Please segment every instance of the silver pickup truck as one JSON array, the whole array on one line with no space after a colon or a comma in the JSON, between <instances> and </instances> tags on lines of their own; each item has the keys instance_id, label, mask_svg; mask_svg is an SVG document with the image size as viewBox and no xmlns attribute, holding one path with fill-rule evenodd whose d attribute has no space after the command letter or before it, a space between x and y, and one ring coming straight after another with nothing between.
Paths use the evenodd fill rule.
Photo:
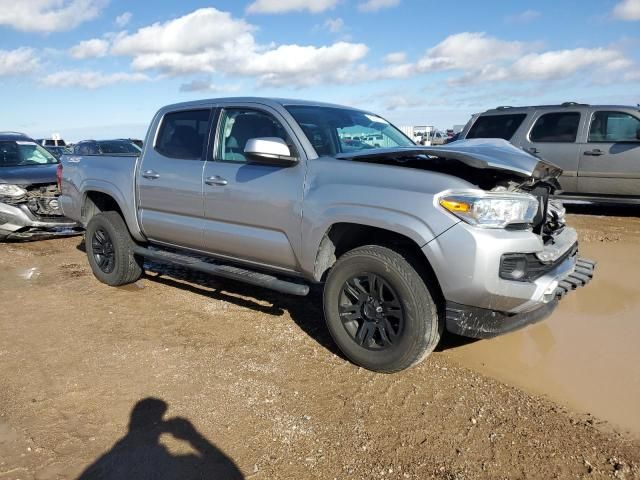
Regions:
<instances>
[{"instance_id":1,"label":"silver pickup truck","mask_svg":"<svg viewBox=\"0 0 640 480\"><path fill-rule=\"evenodd\" d=\"M175 264L295 295L307 295L311 284L323 284L325 321L336 344L351 361L371 370L389 372L405 369L419 362L435 348L444 330L471 337L487 338L516 329L548 316L566 293L587 283L593 277L594 263L579 256L576 231L565 225L563 205L550 199L561 171L502 140L470 140L443 147L418 147L391 123L369 112L334 105L294 100L251 98L227 98L185 103L163 107L152 120L141 156L62 156L60 205L66 215L86 225L86 252L95 277L109 286L134 282L141 276L144 258ZM376 138L374 146L365 139Z\"/></svg>"}]
</instances>

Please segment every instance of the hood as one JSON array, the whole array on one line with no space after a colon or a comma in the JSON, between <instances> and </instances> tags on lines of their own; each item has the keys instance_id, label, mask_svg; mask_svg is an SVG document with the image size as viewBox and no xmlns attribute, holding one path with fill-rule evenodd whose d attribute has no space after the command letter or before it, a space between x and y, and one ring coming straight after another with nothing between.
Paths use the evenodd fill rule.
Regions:
<instances>
[{"instance_id":1,"label":"hood","mask_svg":"<svg viewBox=\"0 0 640 480\"><path fill-rule=\"evenodd\" d=\"M0 183L23 185L42 184L56 183L56 176L57 164L49 164L45 165L12 166L0 167Z\"/></svg>"},{"instance_id":2,"label":"hood","mask_svg":"<svg viewBox=\"0 0 640 480\"><path fill-rule=\"evenodd\" d=\"M460 140L441 146L428 147L416 146L365 150L335 155L340 159L368 159L393 157L397 158L412 157L423 155L457 160L471 167L479 169L491 169L508 171L523 177L530 177L539 178L552 176L556 177L560 175L562 171L559 167L538 158L516 147L504 139L472 139L470 140Z\"/></svg>"}]
</instances>

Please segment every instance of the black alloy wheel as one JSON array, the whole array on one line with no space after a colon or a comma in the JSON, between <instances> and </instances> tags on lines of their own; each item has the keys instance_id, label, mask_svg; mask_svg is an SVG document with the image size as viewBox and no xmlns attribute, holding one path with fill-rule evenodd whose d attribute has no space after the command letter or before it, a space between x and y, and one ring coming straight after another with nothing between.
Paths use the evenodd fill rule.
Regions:
<instances>
[{"instance_id":1,"label":"black alloy wheel","mask_svg":"<svg viewBox=\"0 0 640 480\"><path fill-rule=\"evenodd\" d=\"M370 350L383 350L393 346L401 336L404 329L405 317L398 295L385 279L375 273L364 273L349 278L344 284L341 291L338 307L340 318L345 329L351 338L359 345Z\"/></svg>"},{"instance_id":2,"label":"black alloy wheel","mask_svg":"<svg viewBox=\"0 0 640 480\"><path fill-rule=\"evenodd\" d=\"M115 265L115 253L113 243L108 233L103 229L97 229L92 236L91 240L92 250L95 262L102 272L108 274L114 271Z\"/></svg>"}]
</instances>

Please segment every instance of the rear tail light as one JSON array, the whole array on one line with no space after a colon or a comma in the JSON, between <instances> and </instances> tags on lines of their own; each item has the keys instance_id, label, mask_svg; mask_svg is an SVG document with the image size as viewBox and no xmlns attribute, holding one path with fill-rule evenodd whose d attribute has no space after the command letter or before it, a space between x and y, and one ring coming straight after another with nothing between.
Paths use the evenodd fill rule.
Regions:
<instances>
[{"instance_id":1,"label":"rear tail light","mask_svg":"<svg viewBox=\"0 0 640 480\"><path fill-rule=\"evenodd\" d=\"M62 174L63 166L60 162L57 167L56 174L56 178L58 189L61 193L62 178Z\"/></svg>"}]
</instances>

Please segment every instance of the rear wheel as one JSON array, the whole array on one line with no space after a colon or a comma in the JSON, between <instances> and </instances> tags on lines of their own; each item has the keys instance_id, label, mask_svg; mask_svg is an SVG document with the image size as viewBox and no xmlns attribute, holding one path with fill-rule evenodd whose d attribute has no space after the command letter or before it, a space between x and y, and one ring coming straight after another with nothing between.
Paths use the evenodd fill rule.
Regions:
<instances>
[{"instance_id":1,"label":"rear wheel","mask_svg":"<svg viewBox=\"0 0 640 480\"><path fill-rule=\"evenodd\" d=\"M85 235L85 247L89 263L96 278L107 285L116 286L135 282L142 274L142 260L135 257L133 251L135 244L130 235L124 221L119 213L111 211L97 214L88 223Z\"/></svg>"},{"instance_id":2,"label":"rear wheel","mask_svg":"<svg viewBox=\"0 0 640 480\"><path fill-rule=\"evenodd\" d=\"M425 280L405 257L391 249L379 246L366 246L352 250L341 257L332 268L325 284L324 297L325 318L329 330L339 348L354 363L368 369L383 372L393 372L405 369L420 362L436 347L442 332L442 323L438 318L437 309Z\"/></svg>"}]
</instances>

